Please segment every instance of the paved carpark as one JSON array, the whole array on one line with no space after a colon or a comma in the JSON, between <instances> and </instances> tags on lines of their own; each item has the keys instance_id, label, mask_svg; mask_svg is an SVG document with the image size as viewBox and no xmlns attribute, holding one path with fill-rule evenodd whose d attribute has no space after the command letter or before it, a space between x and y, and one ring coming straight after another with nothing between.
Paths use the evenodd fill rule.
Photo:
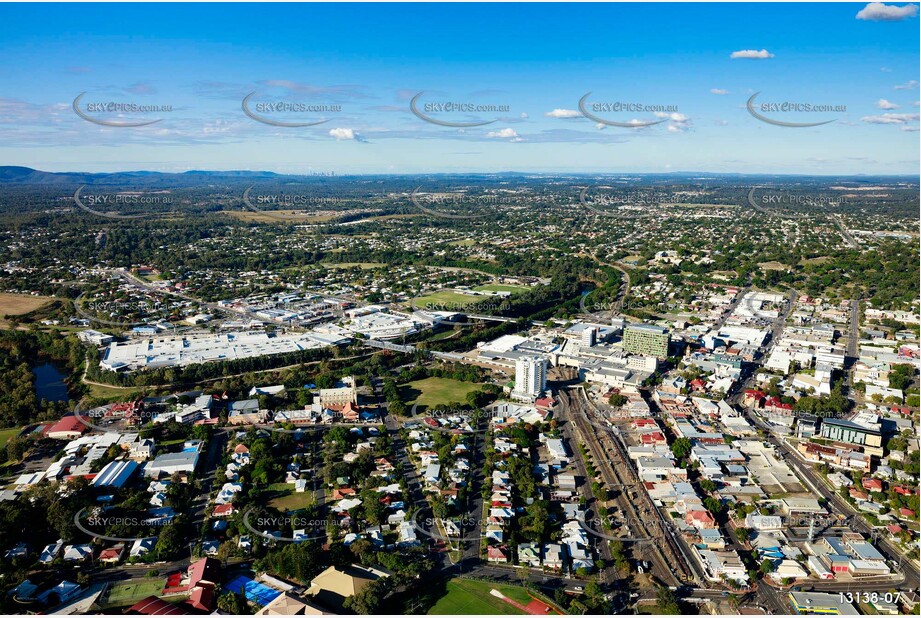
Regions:
<instances>
[{"instance_id":1,"label":"paved carpark","mask_svg":"<svg viewBox=\"0 0 921 618\"><path fill-rule=\"evenodd\" d=\"M757 481L765 493L771 495L781 493L808 493L787 464L769 453L761 451L746 451L743 447L742 451L749 458L746 464L751 474Z\"/></svg>"}]
</instances>

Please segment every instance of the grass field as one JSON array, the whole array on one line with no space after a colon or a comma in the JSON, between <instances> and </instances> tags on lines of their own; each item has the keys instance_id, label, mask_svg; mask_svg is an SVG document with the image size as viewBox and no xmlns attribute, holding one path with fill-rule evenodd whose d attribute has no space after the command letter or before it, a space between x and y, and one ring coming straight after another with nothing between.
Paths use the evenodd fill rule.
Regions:
<instances>
[{"instance_id":1,"label":"grass field","mask_svg":"<svg viewBox=\"0 0 921 618\"><path fill-rule=\"evenodd\" d=\"M529 288L525 286L520 286L504 284L488 284L472 288L476 291L499 292L507 292L516 293L528 290Z\"/></svg>"},{"instance_id":2,"label":"grass field","mask_svg":"<svg viewBox=\"0 0 921 618\"><path fill-rule=\"evenodd\" d=\"M463 307L489 299L490 297L469 295L447 290L442 290L414 299L410 304L417 309L437 311L439 310L448 311L456 310Z\"/></svg>"},{"instance_id":3,"label":"grass field","mask_svg":"<svg viewBox=\"0 0 921 618\"><path fill-rule=\"evenodd\" d=\"M36 310L44 306L53 300L51 297L43 296L35 296L19 294L0 293L0 328L8 328L9 324L3 317L9 315L23 315Z\"/></svg>"},{"instance_id":4,"label":"grass field","mask_svg":"<svg viewBox=\"0 0 921 618\"><path fill-rule=\"evenodd\" d=\"M10 439L15 436L21 431L22 427L13 427L15 428L0 429L0 448L3 448Z\"/></svg>"},{"instance_id":5,"label":"grass field","mask_svg":"<svg viewBox=\"0 0 921 618\"><path fill-rule=\"evenodd\" d=\"M121 388L112 386L93 384L89 384L89 395L94 398L112 400L116 399L125 401L133 399L141 391L133 388Z\"/></svg>"},{"instance_id":6,"label":"grass field","mask_svg":"<svg viewBox=\"0 0 921 618\"><path fill-rule=\"evenodd\" d=\"M355 263L347 262L345 263L321 263L322 266L332 269L341 269L357 267L361 269L371 269L385 267L385 263L372 262L362 263Z\"/></svg>"},{"instance_id":7,"label":"grass field","mask_svg":"<svg viewBox=\"0 0 921 618\"><path fill-rule=\"evenodd\" d=\"M520 615L525 614L515 607L489 594L491 589L496 589L508 598L526 605L531 599L524 588L514 586L456 578L446 583L447 593L428 611L428 615L481 615L485 614Z\"/></svg>"},{"instance_id":8,"label":"grass field","mask_svg":"<svg viewBox=\"0 0 921 618\"><path fill-rule=\"evenodd\" d=\"M449 242L448 245L455 246L473 246L477 242L472 239L463 239Z\"/></svg>"},{"instance_id":9,"label":"grass field","mask_svg":"<svg viewBox=\"0 0 921 618\"><path fill-rule=\"evenodd\" d=\"M295 223L302 223L307 224L328 222L336 218L334 215L311 215L300 210L267 210L264 212L256 212L249 210L240 210L238 211L222 211L236 219L246 222L275 223L282 223L286 224Z\"/></svg>"},{"instance_id":10,"label":"grass field","mask_svg":"<svg viewBox=\"0 0 921 618\"><path fill-rule=\"evenodd\" d=\"M760 263L758 265L762 270L781 271L785 271L791 268L779 262L773 261L768 262Z\"/></svg>"},{"instance_id":11,"label":"grass field","mask_svg":"<svg viewBox=\"0 0 921 618\"><path fill-rule=\"evenodd\" d=\"M103 603L102 609L113 607L129 606L151 595L159 596L166 582L165 578L156 577L152 578L137 579L122 583L115 584L110 588L106 599Z\"/></svg>"},{"instance_id":12,"label":"grass field","mask_svg":"<svg viewBox=\"0 0 921 618\"><path fill-rule=\"evenodd\" d=\"M445 378L432 377L404 384L399 387L401 397L409 408L417 404L426 407L431 407L439 405L446 405L454 402L465 403L468 392L473 392L481 389L479 384Z\"/></svg>"}]
</instances>

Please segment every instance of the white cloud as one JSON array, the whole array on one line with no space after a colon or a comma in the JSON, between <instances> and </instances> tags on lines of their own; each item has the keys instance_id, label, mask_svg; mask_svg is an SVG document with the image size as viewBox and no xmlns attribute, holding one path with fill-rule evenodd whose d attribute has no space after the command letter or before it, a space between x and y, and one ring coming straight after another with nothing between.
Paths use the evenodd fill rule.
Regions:
<instances>
[{"instance_id":1,"label":"white cloud","mask_svg":"<svg viewBox=\"0 0 921 618\"><path fill-rule=\"evenodd\" d=\"M902 126L901 129L902 131L911 132L915 132L919 131L919 127L913 126L909 126L905 125L907 126Z\"/></svg>"},{"instance_id":2,"label":"white cloud","mask_svg":"<svg viewBox=\"0 0 921 618\"><path fill-rule=\"evenodd\" d=\"M911 121L916 121L921 118L921 114L893 113L885 113L880 115L862 117L861 120L866 123L873 124L905 124Z\"/></svg>"},{"instance_id":3,"label":"white cloud","mask_svg":"<svg viewBox=\"0 0 921 618\"><path fill-rule=\"evenodd\" d=\"M731 59L766 59L773 58L774 54L770 53L765 48L759 51L755 50L741 50L732 52L730 56Z\"/></svg>"},{"instance_id":4,"label":"white cloud","mask_svg":"<svg viewBox=\"0 0 921 618\"><path fill-rule=\"evenodd\" d=\"M885 110L891 110L898 109L900 106L885 99L882 98L877 101L877 108Z\"/></svg>"},{"instance_id":5,"label":"white cloud","mask_svg":"<svg viewBox=\"0 0 921 618\"><path fill-rule=\"evenodd\" d=\"M486 134L486 137L493 138L517 138L519 137L517 133L514 129L510 128L505 128L498 131L490 132Z\"/></svg>"},{"instance_id":6,"label":"white cloud","mask_svg":"<svg viewBox=\"0 0 921 618\"><path fill-rule=\"evenodd\" d=\"M527 113L523 112L520 114L520 118L523 119L528 119L529 117L529 115Z\"/></svg>"},{"instance_id":7,"label":"white cloud","mask_svg":"<svg viewBox=\"0 0 921 618\"><path fill-rule=\"evenodd\" d=\"M917 107L921 106L921 101L915 101L911 104L916 107Z\"/></svg>"},{"instance_id":8,"label":"white cloud","mask_svg":"<svg viewBox=\"0 0 921 618\"><path fill-rule=\"evenodd\" d=\"M686 123L690 121L689 117L683 114L679 113L655 112L655 116L659 118L666 118L676 123Z\"/></svg>"},{"instance_id":9,"label":"white cloud","mask_svg":"<svg viewBox=\"0 0 921 618\"><path fill-rule=\"evenodd\" d=\"M897 85L893 88L896 90L905 90L916 89L920 83L916 80L911 80L903 84Z\"/></svg>"},{"instance_id":10,"label":"white cloud","mask_svg":"<svg viewBox=\"0 0 921 618\"><path fill-rule=\"evenodd\" d=\"M898 21L909 17L913 17L918 14L918 9L917 5L909 4L901 6L889 5L879 2L872 2L868 4L856 14L856 18L860 20L875 21Z\"/></svg>"},{"instance_id":11,"label":"white cloud","mask_svg":"<svg viewBox=\"0 0 921 618\"><path fill-rule=\"evenodd\" d=\"M678 133L682 132L682 129L677 125L669 125L666 130L670 133Z\"/></svg>"},{"instance_id":12,"label":"white cloud","mask_svg":"<svg viewBox=\"0 0 921 618\"><path fill-rule=\"evenodd\" d=\"M725 89L713 88L709 92L716 95L726 95L730 93L729 91Z\"/></svg>"},{"instance_id":13,"label":"white cloud","mask_svg":"<svg viewBox=\"0 0 921 618\"><path fill-rule=\"evenodd\" d=\"M544 114L546 117L555 118L578 118L582 117L582 113L577 110L572 110L558 108Z\"/></svg>"},{"instance_id":14,"label":"white cloud","mask_svg":"<svg viewBox=\"0 0 921 618\"><path fill-rule=\"evenodd\" d=\"M356 139L356 134L354 130L349 128L334 128L329 131L329 135L334 138L338 141L343 140L352 140Z\"/></svg>"},{"instance_id":15,"label":"white cloud","mask_svg":"<svg viewBox=\"0 0 921 618\"><path fill-rule=\"evenodd\" d=\"M880 71L883 72L887 73L892 72L892 69L887 67L882 67L881 66Z\"/></svg>"}]
</instances>

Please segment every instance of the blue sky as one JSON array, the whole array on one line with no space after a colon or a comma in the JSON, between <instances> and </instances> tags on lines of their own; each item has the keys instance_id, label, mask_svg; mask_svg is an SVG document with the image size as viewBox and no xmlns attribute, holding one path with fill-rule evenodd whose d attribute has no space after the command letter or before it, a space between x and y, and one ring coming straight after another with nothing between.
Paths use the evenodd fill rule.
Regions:
<instances>
[{"instance_id":1,"label":"blue sky","mask_svg":"<svg viewBox=\"0 0 921 618\"><path fill-rule=\"evenodd\" d=\"M244 169L285 172L388 173L493 171L628 172L708 171L713 172L917 174L919 165L919 29L917 4L685 4L649 3L612 5L586 4L113 4L0 4L0 163L56 171ZM160 119L144 127L107 127L79 118L71 108L74 98L85 92L80 104L113 102L172 107L159 113L86 113L93 118L118 122ZM241 100L254 91L249 110L270 101L296 105L340 106L340 111L258 113L264 119L323 124L285 128L259 122L242 113ZM786 102L831 105L832 112L794 112L763 108L763 115L787 123L833 122L815 127L784 127L756 120L745 104L758 91L755 105ZM602 125L581 115L577 103L588 91L587 110L604 103L628 102L670 111L597 111L596 116L617 123L662 122L641 128ZM426 112L426 105L446 102L491 106L499 112ZM428 117L457 124L493 121L487 125L462 128L427 122L410 112L410 99L422 91L416 107Z\"/></svg>"}]
</instances>

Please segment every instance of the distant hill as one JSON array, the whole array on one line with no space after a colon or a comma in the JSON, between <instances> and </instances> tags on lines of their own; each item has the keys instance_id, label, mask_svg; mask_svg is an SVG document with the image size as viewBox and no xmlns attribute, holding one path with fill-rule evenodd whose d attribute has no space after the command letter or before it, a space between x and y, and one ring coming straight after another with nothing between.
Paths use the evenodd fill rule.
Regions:
<instances>
[{"instance_id":1,"label":"distant hill","mask_svg":"<svg viewBox=\"0 0 921 618\"><path fill-rule=\"evenodd\" d=\"M47 172L20 166L0 166L0 184L31 184L35 185L58 184L118 184L130 182L139 183L156 183L161 182L186 184L197 179L206 178L211 180L220 179L234 180L249 179L272 179L282 177L278 173L266 171L210 171L196 170L179 173L170 173L146 171L106 173L66 172Z\"/></svg>"}]
</instances>

